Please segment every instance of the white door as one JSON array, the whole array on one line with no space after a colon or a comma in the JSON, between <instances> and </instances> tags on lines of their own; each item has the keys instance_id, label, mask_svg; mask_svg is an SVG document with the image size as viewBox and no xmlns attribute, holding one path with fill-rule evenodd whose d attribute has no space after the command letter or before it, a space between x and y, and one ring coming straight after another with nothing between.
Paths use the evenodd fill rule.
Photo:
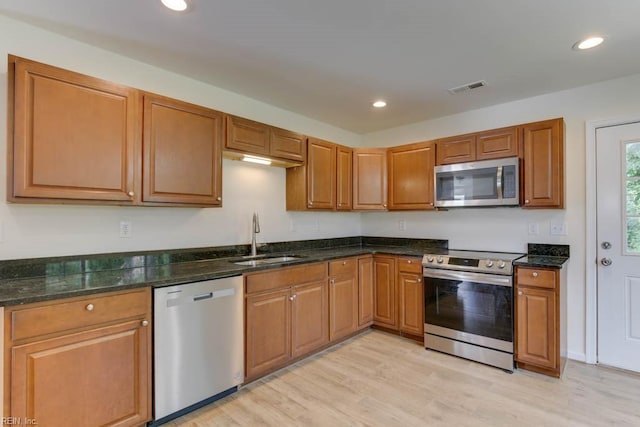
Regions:
<instances>
[{"instance_id":1,"label":"white door","mask_svg":"<svg viewBox=\"0 0 640 427\"><path fill-rule=\"evenodd\" d=\"M597 236L598 272L597 276L598 332L598 362L603 364L640 372L640 123L628 124L596 129L597 182Z\"/></svg>"}]
</instances>

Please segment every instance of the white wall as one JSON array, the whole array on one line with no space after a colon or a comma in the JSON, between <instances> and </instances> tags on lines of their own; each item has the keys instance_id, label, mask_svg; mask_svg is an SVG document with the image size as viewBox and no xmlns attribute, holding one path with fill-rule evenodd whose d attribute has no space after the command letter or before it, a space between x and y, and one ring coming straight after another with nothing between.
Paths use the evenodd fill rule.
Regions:
<instances>
[{"instance_id":1,"label":"white wall","mask_svg":"<svg viewBox=\"0 0 640 427\"><path fill-rule=\"evenodd\" d=\"M516 208L450 210L446 212L383 213L375 215L363 215L362 230L365 235L449 238L449 247L464 249L487 249L503 251L526 251L526 242L570 244L571 260L568 266L568 303L569 353L571 357L584 360L585 350L585 215L585 121L640 115L640 74L629 77L536 97L370 134L363 135L363 145L378 146L396 145L552 118L564 117L566 125L565 154L566 210L525 210ZM567 222L568 236L551 236L549 232L550 223ZM539 224L540 235L529 236L527 226L531 221ZM399 231L398 220L407 221L406 231Z\"/></svg>"},{"instance_id":2,"label":"white wall","mask_svg":"<svg viewBox=\"0 0 640 427\"><path fill-rule=\"evenodd\" d=\"M260 213L262 233L258 237L258 242L266 242L360 235L360 213L325 213L285 212L285 170L224 160L223 167L223 208L202 209L184 208L114 207L6 204L6 141L7 57L9 53L227 112L348 145L359 145L360 136L257 101L99 49L47 32L0 15L0 259L9 259L60 255L211 246L249 243L251 215L254 210ZM119 223L122 219L132 221L133 238L119 239Z\"/></svg>"}]
</instances>

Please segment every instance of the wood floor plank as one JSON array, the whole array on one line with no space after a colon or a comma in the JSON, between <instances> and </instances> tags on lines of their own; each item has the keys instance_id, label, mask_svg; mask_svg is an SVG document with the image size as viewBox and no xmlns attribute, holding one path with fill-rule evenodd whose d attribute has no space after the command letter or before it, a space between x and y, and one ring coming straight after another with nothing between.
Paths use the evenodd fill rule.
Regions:
<instances>
[{"instance_id":1,"label":"wood floor plank","mask_svg":"<svg viewBox=\"0 0 640 427\"><path fill-rule=\"evenodd\" d=\"M477 426L601 426L605 425L640 426L640 375L609 368L569 361L561 380L523 371L508 374L499 369L425 349L418 343L379 331L368 331L321 353L317 354L245 386L236 393L166 425L173 427L248 426L299 426L310 427L339 426Z\"/></svg>"}]
</instances>

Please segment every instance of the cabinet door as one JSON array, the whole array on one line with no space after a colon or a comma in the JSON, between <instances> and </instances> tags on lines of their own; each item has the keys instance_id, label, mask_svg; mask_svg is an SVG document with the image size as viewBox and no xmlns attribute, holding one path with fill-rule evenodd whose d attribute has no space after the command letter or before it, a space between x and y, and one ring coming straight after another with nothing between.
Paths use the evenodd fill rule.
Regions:
<instances>
[{"instance_id":1,"label":"cabinet door","mask_svg":"<svg viewBox=\"0 0 640 427\"><path fill-rule=\"evenodd\" d=\"M389 210L428 209L434 209L434 182L435 144L430 142L389 149L388 156L389 190Z\"/></svg>"},{"instance_id":2,"label":"cabinet door","mask_svg":"<svg viewBox=\"0 0 640 427\"><path fill-rule=\"evenodd\" d=\"M358 326L361 328L369 326L373 321L374 291L373 264L373 256L358 258Z\"/></svg>"},{"instance_id":3,"label":"cabinet door","mask_svg":"<svg viewBox=\"0 0 640 427\"><path fill-rule=\"evenodd\" d=\"M271 156L303 163L306 158L306 139L304 135L283 129L272 127L270 127L270 146L269 151Z\"/></svg>"},{"instance_id":4,"label":"cabinet door","mask_svg":"<svg viewBox=\"0 0 640 427\"><path fill-rule=\"evenodd\" d=\"M221 147L223 136L223 113L179 101L150 94L144 94L143 202L152 202L221 206L222 178Z\"/></svg>"},{"instance_id":5,"label":"cabinet door","mask_svg":"<svg viewBox=\"0 0 640 427\"><path fill-rule=\"evenodd\" d=\"M398 273L399 283L399 327L401 331L415 335L422 336L424 332L424 293L423 278L420 274L401 272Z\"/></svg>"},{"instance_id":6,"label":"cabinet door","mask_svg":"<svg viewBox=\"0 0 640 427\"><path fill-rule=\"evenodd\" d=\"M328 287L326 279L318 282L293 287L291 293L293 303L292 308L291 353L294 358L308 353L328 343L329 339L328 327L329 325L328 316L329 312L328 305Z\"/></svg>"},{"instance_id":7,"label":"cabinet door","mask_svg":"<svg viewBox=\"0 0 640 427\"><path fill-rule=\"evenodd\" d=\"M353 209L358 210L386 210L387 206L387 170L386 149L354 149L353 154L353 183L354 187L353 196Z\"/></svg>"},{"instance_id":8,"label":"cabinet door","mask_svg":"<svg viewBox=\"0 0 640 427\"><path fill-rule=\"evenodd\" d=\"M518 156L518 148L517 127L510 127L478 133L477 137L476 160L485 160Z\"/></svg>"},{"instance_id":9,"label":"cabinet door","mask_svg":"<svg viewBox=\"0 0 640 427\"><path fill-rule=\"evenodd\" d=\"M349 258L351 259L334 261L329 264L330 276L329 290L330 328L330 340L334 340L348 335L357 330L358 324L358 282L357 273L358 264L356 258Z\"/></svg>"},{"instance_id":10,"label":"cabinet door","mask_svg":"<svg viewBox=\"0 0 640 427\"><path fill-rule=\"evenodd\" d=\"M472 161L476 160L476 137L474 133L470 135L463 135L437 140L437 160L436 164L440 165Z\"/></svg>"},{"instance_id":11,"label":"cabinet door","mask_svg":"<svg viewBox=\"0 0 640 427\"><path fill-rule=\"evenodd\" d=\"M307 207L310 209L334 209L336 202L336 189L335 185L336 169L336 148L335 144L313 138L309 138L308 143L307 174L307 187L308 203Z\"/></svg>"},{"instance_id":12,"label":"cabinet door","mask_svg":"<svg viewBox=\"0 0 640 427\"><path fill-rule=\"evenodd\" d=\"M11 369L10 408L8 412L13 417L36 420L38 425L49 426L88 426L109 425L128 426L144 424L150 417L149 385L150 379L150 328L142 326L140 319L84 332L67 335L12 347L11 352Z\"/></svg>"},{"instance_id":13,"label":"cabinet door","mask_svg":"<svg viewBox=\"0 0 640 427\"><path fill-rule=\"evenodd\" d=\"M395 275L395 258L391 257L382 257L374 256L373 260L374 298L374 324L397 330L398 328L397 303L397 295Z\"/></svg>"},{"instance_id":14,"label":"cabinet door","mask_svg":"<svg viewBox=\"0 0 640 427\"><path fill-rule=\"evenodd\" d=\"M555 369L558 365L558 358L557 319L557 307L556 292L552 290L523 287L517 287L516 310L516 361L547 368Z\"/></svg>"},{"instance_id":15,"label":"cabinet door","mask_svg":"<svg viewBox=\"0 0 640 427\"><path fill-rule=\"evenodd\" d=\"M140 137L139 122L139 105L137 92L133 89L39 63L10 56L9 73L9 85L13 79L14 89L9 91L9 107L14 107L10 113L12 117L13 141L8 140L9 156L9 187L8 200L13 201L22 201L26 198L64 199L111 201L133 204L134 190L135 150Z\"/></svg>"},{"instance_id":16,"label":"cabinet door","mask_svg":"<svg viewBox=\"0 0 640 427\"><path fill-rule=\"evenodd\" d=\"M352 210L353 175L352 173L353 151L351 148L342 146L337 146L337 197L336 210Z\"/></svg>"},{"instance_id":17,"label":"cabinet door","mask_svg":"<svg viewBox=\"0 0 640 427\"><path fill-rule=\"evenodd\" d=\"M264 124L235 116L227 115L226 118L227 136L225 142L225 148L227 149L254 154L268 156L270 148L269 143L270 135L268 126Z\"/></svg>"},{"instance_id":18,"label":"cabinet door","mask_svg":"<svg viewBox=\"0 0 640 427\"><path fill-rule=\"evenodd\" d=\"M290 359L291 349L291 310L290 291L286 289L257 295L251 295L246 298L246 377L251 378L285 364Z\"/></svg>"},{"instance_id":19,"label":"cabinet door","mask_svg":"<svg viewBox=\"0 0 640 427\"><path fill-rule=\"evenodd\" d=\"M523 125L523 144L524 150L523 159L524 208L564 208L564 124L562 119L556 119L547 121Z\"/></svg>"}]
</instances>

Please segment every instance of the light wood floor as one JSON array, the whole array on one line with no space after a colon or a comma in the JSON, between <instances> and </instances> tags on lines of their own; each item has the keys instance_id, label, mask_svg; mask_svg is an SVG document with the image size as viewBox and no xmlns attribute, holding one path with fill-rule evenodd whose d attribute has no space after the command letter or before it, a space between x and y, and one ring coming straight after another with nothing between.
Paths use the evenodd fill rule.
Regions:
<instances>
[{"instance_id":1,"label":"light wood floor","mask_svg":"<svg viewBox=\"0 0 640 427\"><path fill-rule=\"evenodd\" d=\"M233 395L171 422L166 426L333 426L422 426L426 425L487 426L590 426L620 425L640 426L640 375L607 368L570 361L561 380L522 371L509 374L497 369L424 349L417 343L378 331L370 331L246 386Z\"/></svg>"}]
</instances>

